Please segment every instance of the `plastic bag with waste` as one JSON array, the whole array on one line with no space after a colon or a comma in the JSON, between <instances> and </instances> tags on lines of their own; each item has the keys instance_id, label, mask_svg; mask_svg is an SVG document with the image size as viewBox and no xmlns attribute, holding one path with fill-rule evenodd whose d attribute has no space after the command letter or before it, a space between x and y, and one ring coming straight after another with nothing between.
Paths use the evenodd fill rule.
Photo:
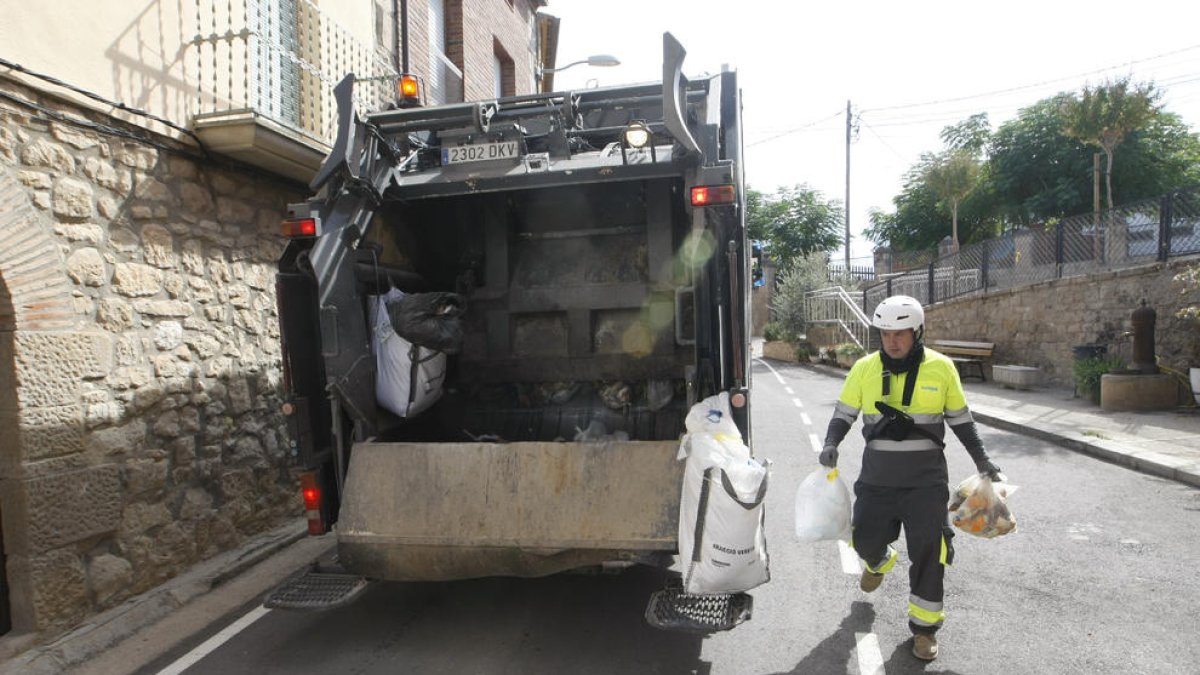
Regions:
<instances>
[{"instance_id":1,"label":"plastic bag with waste","mask_svg":"<svg viewBox=\"0 0 1200 675\"><path fill-rule=\"evenodd\" d=\"M404 294L394 288L384 296L368 296L370 321L372 326L372 343L376 358L376 399L381 407L401 417L412 417L433 405L442 395L446 369L446 357L443 353L411 343L395 332L386 305Z\"/></svg>"},{"instance_id":2,"label":"plastic bag with waste","mask_svg":"<svg viewBox=\"0 0 1200 675\"><path fill-rule=\"evenodd\" d=\"M681 562L684 570L684 591L694 594L732 593L748 590L768 581L770 577L763 522L765 498L769 474L769 462L753 458L741 439L725 435L719 440L714 434L699 432L690 434L690 448L687 452L681 499L678 536Z\"/></svg>"},{"instance_id":3,"label":"plastic bag with waste","mask_svg":"<svg viewBox=\"0 0 1200 675\"><path fill-rule=\"evenodd\" d=\"M969 534L985 538L993 538L1016 531L1016 522L1007 504L1007 499L1018 487L1004 482L994 482L986 474L973 474L961 482L953 493L949 506L952 525Z\"/></svg>"},{"instance_id":4,"label":"plastic bag with waste","mask_svg":"<svg viewBox=\"0 0 1200 675\"><path fill-rule=\"evenodd\" d=\"M412 343L448 354L456 354L461 350L464 332L462 319L466 299L456 293L434 292L435 293L387 294L387 311L396 334Z\"/></svg>"},{"instance_id":5,"label":"plastic bag with waste","mask_svg":"<svg viewBox=\"0 0 1200 675\"><path fill-rule=\"evenodd\" d=\"M821 467L809 474L798 487L795 500L795 531L797 539L803 542L813 542L827 540L849 540L851 532L851 501L849 489L840 477L836 468Z\"/></svg>"}]
</instances>

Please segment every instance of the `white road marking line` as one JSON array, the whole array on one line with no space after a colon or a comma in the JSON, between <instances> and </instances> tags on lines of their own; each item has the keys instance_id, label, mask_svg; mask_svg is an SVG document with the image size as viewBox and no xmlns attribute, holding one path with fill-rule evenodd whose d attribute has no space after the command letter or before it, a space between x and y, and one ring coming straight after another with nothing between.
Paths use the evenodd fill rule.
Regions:
<instances>
[{"instance_id":1,"label":"white road marking line","mask_svg":"<svg viewBox=\"0 0 1200 675\"><path fill-rule=\"evenodd\" d=\"M797 398L793 398L792 400L795 406L801 408L803 408L803 404L801 400Z\"/></svg>"},{"instance_id":2,"label":"white road marking line","mask_svg":"<svg viewBox=\"0 0 1200 675\"><path fill-rule=\"evenodd\" d=\"M837 542L843 571L848 574L855 575L859 575L861 571L859 559L855 551L851 548L847 542L839 540Z\"/></svg>"},{"instance_id":3,"label":"white road marking line","mask_svg":"<svg viewBox=\"0 0 1200 675\"><path fill-rule=\"evenodd\" d=\"M785 386L785 392L789 395L794 395L794 393L793 389L789 386Z\"/></svg>"},{"instance_id":4,"label":"white road marking line","mask_svg":"<svg viewBox=\"0 0 1200 675\"><path fill-rule=\"evenodd\" d=\"M259 606L228 626L182 657L159 672L158 675L178 675L197 663L219 647L271 611L271 610L263 606Z\"/></svg>"},{"instance_id":5,"label":"white road marking line","mask_svg":"<svg viewBox=\"0 0 1200 675\"><path fill-rule=\"evenodd\" d=\"M810 433L809 436L810 443L813 451L819 454L822 450L822 444L816 433Z\"/></svg>"},{"instance_id":6,"label":"white road marking line","mask_svg":"<svg viewBox=\"0 0 1200 675\"><path fill-rule=\"evenodd\" d=\"M781 385L785 383L783 378L779 374L772 366L763 360L756 357L754 360L768 368L774 375Z\"/></svg>"},{"instance_id":7,"label":"white road marking line","mask_svg":"<svg viewBox=\"0 0 1200 675\"><path fill-rule=\"evenodd\" d=\"M884 664L876 635L872 633L855 633L856 639L856 653L860 675L885 675Z\"/></svg>"},{"instance_id":8,"label":"white road marking line","mask_svg":"<svg viewBox=\"0 0 1200 675\"><path fill-rule=\"evenodd\" d=\"M810 426L812 425L812 421L807 414L802 412L801 415L801 420L803 424Z\"/></svg>"}]
</instances>

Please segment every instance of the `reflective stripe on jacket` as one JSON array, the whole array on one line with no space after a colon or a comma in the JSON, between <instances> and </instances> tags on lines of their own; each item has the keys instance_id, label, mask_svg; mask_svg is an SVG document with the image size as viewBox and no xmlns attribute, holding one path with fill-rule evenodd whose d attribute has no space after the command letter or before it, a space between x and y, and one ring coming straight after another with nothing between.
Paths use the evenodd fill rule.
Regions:
<instances>
[{"instance_id":1,"label":"reflective stripe on jacket","mask_svg":"<svg viewBox=\"0 0 1200 675\"><path fill-rule=\"evenodd\" d=\"M931 439L918 434L911 434L904 440L896 441L884 437L874 438L877 427L885 421L875 406L876 401L882 401L911 415L917 425L944 441L945 424L956 425L972 421L956 367L948 357L926 347L910 405L906 407L901 405L907 374L893 375L887 398L882 393L883 360L877 351L858 360L851 369L835 408L835 416L852 424L861 412L863 419L863 434L867 442L859 479L865 483L882 486L915 487L948 483L946 463L940 446Z\"/></svg>"}]
</instances>

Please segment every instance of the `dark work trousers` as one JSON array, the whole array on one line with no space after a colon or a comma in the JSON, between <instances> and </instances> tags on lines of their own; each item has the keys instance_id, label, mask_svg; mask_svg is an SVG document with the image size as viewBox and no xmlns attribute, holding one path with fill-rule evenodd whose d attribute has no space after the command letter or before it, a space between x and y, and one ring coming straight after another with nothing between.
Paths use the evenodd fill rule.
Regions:
<instances>
[{"instance_id":1,"label":"dark work trousers","mask_svg":"<svg viewBox=\"0 0 1200 675\"><path fill-rule=\"evenodd\" d=\"M910 585L909 624L913 633L935 633L942 623L942 611L944 568L953 562L952 531L949 525L947 508L949 491L948 485L909 488L887 487L865 484L860 481L855 483L856 499L853 510L853 545L859 557L873 569L878 569L888 561L890 544L898 539L902 525L905 532L910 565L909 574Z\"/></svg>"}]
</instances>

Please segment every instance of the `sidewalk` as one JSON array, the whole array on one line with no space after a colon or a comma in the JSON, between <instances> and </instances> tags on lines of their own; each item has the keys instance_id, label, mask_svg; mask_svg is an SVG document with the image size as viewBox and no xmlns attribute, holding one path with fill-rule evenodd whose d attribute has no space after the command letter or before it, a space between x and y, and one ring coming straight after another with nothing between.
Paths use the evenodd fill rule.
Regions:
<instances>
[{"instance_id":1,"label":"sidewalk","mask_svg":"<svg viewBox=\"0 0 1200 675\"><path fill-rule=\"evenodd\" d=\"M1032 436L1143 472L1200 487L1200 408L1195 407L1156 412L1107 412L1083 398L1075 398L1069 388L1040 387L1030 390L1013 390L994 383L969 380L963 383L973 417L982 424Z\"/></svg>"}]
</instances>

